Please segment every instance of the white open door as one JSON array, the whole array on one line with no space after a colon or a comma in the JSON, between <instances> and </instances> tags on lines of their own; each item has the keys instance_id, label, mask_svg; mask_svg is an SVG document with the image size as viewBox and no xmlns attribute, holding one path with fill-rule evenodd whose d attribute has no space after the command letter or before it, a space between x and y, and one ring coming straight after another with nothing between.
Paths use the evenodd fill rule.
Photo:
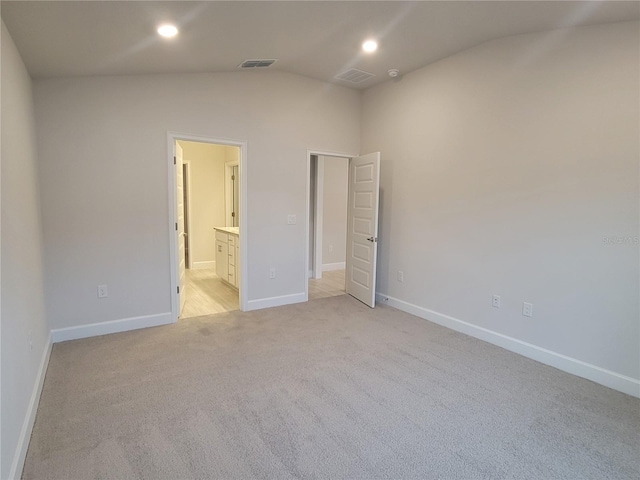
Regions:
<instances>
[{"instance_id":1,"label":"white open door","mask_svg":"<svg viewBox=\"0 0 640 480\"><path fill-rule=\"evenodd\" d=\"M376 152L351 159L349 171L348 216L346 272L346 292L371 307L375 307L375 295L379 193L380 152Z\"/></svg>"},{"instance_id":2,"label":"white open door","mask_svg":"<svg viewBox=\"0 0 640 480\"><path fill-rule=\"evenodd\" d=\"M181 146L176 141L175 146L175 166L177 213L176 237L178 248L178 289L179 309L178 314L180 316L186 300L185 282L186 284L185 261L185 237L184 192L183 161L183 151Z\"/></svg>"}]
</instances>

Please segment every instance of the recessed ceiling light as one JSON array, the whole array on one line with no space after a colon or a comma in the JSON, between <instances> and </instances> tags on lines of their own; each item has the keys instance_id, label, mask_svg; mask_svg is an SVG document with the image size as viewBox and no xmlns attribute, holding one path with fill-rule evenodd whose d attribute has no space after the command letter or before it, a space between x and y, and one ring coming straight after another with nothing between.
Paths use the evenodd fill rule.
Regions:
<instances>
[{"instance_id":1,"label":"recessed ceiling light","mask_svg":"<svg viewBox=\"0 0 640 480\"><path fill-rule=\"evenodd\" d=\"M378 46L377 42L373 40L368 40L363 43L362 48L364 51L370 53L376 51L376 50Z\"/></svg>"},{"instance_id":2,"label":"recessed ceiling light","mask_svg":"<svg viewBox=\"0 0 640 480\"><path fill-rule=\"evenodd\" d=\"M178 32L178 28L173 25L169 24L165 24L158 27L157 31L161 36L169 38L176 36Z\"/></svg>"}]
</instances>

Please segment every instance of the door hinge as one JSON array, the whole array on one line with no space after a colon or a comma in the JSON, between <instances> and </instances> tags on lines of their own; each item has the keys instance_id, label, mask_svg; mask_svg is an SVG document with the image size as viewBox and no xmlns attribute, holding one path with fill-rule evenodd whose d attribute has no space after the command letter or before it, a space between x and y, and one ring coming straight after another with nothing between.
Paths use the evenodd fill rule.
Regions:
<instances>
[{"instance_id":1,"label":"door hinge","mask_svg":"<svg viewBox=\"0 0 640 480\"><path fill-rule=\"evenodd\" d=\"M173 160L174 158L174 165L178 164L177 163L176 156L174 156Z\"/></svg>"},{"instance_id":2,"label":"door hinge","mask_svg":"<svg viewBox=\"0 0 640 480\"><path fill-rule=\"evenodd\" d=\"M235 217L235 212L232 212L231 215L233 217Z\"/></svg>"},{"instance_id":3,"label":"door hinge","mask_svg":"<svg viewBox=\"0 0 640 480\"><path fill-rule=\"evenodd\" d=\"M231 178L233 180L235 180L235 175L232 175Z\"/></svg>"},{"instance_id":4,"label":"door hinge","mask_svg":"<svg viewBox=\"0 0 640 480\"><path fill-rule=\"evenodd\" d=\"M177 290L178 295L180 292L180 288L178 285Z\"/></svg>"},{"instance_id":5,"label":"door hinge","mask_svg":"<svg viewBox=\"0 0 640 480\"><path fill-rule=\"evenodd\" d=\"M177 232L178 228L178 224L176 221L175 225L175 229Z\"/></svg>"}]
</instances>

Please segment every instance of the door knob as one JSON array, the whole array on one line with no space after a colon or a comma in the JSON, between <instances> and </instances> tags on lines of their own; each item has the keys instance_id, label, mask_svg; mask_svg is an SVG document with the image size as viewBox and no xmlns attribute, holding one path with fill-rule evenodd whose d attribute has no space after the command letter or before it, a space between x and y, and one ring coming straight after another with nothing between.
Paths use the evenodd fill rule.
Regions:
<instances>
[{"instance_id":1,"label":"door knob","mask_svg":"<svg viewBox=\"0 0 640 480\"><path fill-rule=\"evenodd\" d=\"M373 243L376 242L377 239L374 237L370 237L368 238L367 239L367 240Z\"/></svg>"}]
</instances>

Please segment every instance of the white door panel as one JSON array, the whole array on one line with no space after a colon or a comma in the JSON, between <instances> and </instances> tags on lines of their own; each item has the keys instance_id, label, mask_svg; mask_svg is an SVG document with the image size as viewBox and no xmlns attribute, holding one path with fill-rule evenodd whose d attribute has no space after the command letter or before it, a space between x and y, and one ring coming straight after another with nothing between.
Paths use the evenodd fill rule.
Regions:
<instances>
[{"instance_id":1,"label":"white door panel","mask_svg":"<svg viewBox=\"0 0 640 480\"><path fill-rule=\"evenodd\" d=\"M346 292L371 307L375 307L375 293L379 196L380 153L376 152L351 159L349 174L349 190L346 273Z\"/></svg>"},{"instance_id":2,"label":"white door panel","mask_svg":"<svg viewBox=\"0 0 640 480\"><path fill-rule=\"evenodd\" d=\"M176 230L178 250L178 279L179 314L180 316L186 300L186 293L185 288L186 284L185 259L185 227L184 204L184 189L183 166L183 154L182 147L176 142L175 147L176 193L177 203L177 230Z\"/></svg>"}]
</instances>

